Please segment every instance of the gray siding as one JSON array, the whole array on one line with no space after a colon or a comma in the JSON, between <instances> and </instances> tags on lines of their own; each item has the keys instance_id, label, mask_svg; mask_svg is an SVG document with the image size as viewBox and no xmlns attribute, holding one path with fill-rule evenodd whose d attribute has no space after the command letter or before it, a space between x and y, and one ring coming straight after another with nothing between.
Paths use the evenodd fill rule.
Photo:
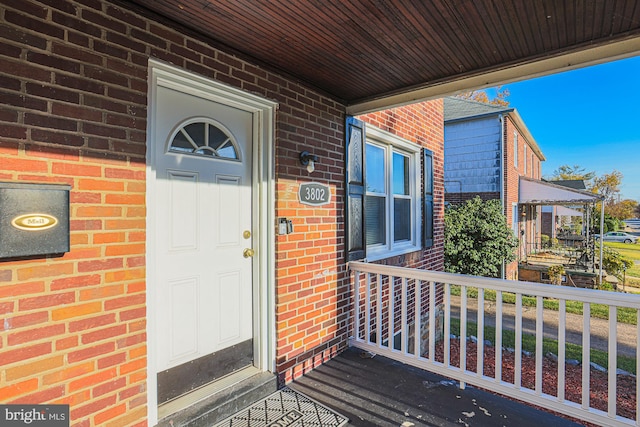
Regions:
<instances>
[{"instance_id":1,"label":"gray siding","mask_svg":"<svg viewBox=\"0 0 640 427\"><path fill-rule=\"evenodd\" d=\"M445 124L445 145L444 149L445 169L445 190L449 193L496 192L500 192L500 158L501 154L500 141L500 121L498 116L493 117Z\"/></svg>"}]
</instances>

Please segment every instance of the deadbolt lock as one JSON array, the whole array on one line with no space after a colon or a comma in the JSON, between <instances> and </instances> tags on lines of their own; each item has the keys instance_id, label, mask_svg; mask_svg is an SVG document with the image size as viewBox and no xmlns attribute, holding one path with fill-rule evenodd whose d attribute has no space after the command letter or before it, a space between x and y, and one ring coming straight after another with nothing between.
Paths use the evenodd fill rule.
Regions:
<instances>
[{"instance_id":1,"label":"deadbolt lock","mask_svg":"<svg viewBox=\"0 0 640 427\"><path fill-rule=\"evenodd\" d=\"M249 239L251 236L251 232L249 230L245 230L243 233L244 240L245 239Z\"/></svg>"}]
</instances>

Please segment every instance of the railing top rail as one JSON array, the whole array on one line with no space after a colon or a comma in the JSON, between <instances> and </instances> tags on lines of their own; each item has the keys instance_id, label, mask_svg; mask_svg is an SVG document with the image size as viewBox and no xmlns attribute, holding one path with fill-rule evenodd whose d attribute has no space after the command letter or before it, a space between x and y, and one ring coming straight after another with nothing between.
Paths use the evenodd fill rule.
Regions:
<instances>
[{"instance_id":1,"label":"railing top rail","mask_svg":"<svg viewBox=\"0 0 640 427\"><path fill-rule=\"evenodd\" d=\"M349 263L348 268L352 271L410 278L419 280L468 286L534 296L538 296L568 300L579 301L640 309L640 295L579 288L572 288L563 286L511 280L490 278L426 270L353 261Z\"/></svg>"}]
</instances>

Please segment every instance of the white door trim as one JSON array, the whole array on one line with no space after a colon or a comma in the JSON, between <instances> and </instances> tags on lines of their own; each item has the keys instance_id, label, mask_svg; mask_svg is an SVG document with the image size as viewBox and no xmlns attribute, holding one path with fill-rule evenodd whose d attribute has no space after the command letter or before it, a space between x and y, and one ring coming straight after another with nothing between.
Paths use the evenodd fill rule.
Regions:
<instances>
[{"instance_id":1,"label":"white door trim","mask_svg":"<svg viewBox=\"0 0 640 427\"><path fill-rule=\"evenodd\" d=\"M254 361L257 368L264 371L275 371L275 197L274 122L278 103L150 58L148 77L149 86L148 99L146 170L147 244L146 278L147 282L147 410L149 426L158 423L157 388L154 347L157 334L155 318L157 308L153 293L148 291L157 280L155 258L153 250L156 246L154 231L156 226L156 219L151 209L156 203L155 168L155 157L156 151L154 123L156 113L157 89L159 85L191 94L252 113L254 124L254 133L252 177L254 215L253 219L255 262L253 273L254 289L254 304L259 310L254 317L256 336L254 354Z\"/></svg>"}]
</instances>

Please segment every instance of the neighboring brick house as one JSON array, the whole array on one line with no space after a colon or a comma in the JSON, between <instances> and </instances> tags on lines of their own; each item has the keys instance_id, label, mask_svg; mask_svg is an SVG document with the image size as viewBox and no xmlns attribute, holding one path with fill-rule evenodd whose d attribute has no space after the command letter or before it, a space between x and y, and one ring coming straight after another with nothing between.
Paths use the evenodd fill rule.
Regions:
<instances>
[{"instance_id":1,"label":"neighboring brick house","mask_svg":"<svg viewBox=\"0 0 640 427\"><path fill-rule=\"evenodd\" d=\"M0 9L4 29L0 34L0 182L62 184L70 188L70 251L54 256L23 256L0 259L0 403L69 403L72 426L114 426L167 424L190 405L175 397L233 372L239 383L263 372L276 374L283 383L291 381L347 348L351 296L347 264L345 163L345 105L317 89L217 48L212 41L151 14L131 11L110 0L58 1L54 9L45 1L4 2ZM441 99L359 117L369 125L363 133L389 156L376 158L387 165L401 158L406 192L398 198L405 220L391 235L388 224L365 245L370 261L442 271L444 194L443 111ZM300 184L318 182L331 192L326 204L301 204ZM375 193L378 211L394 219L393 194ZM318 157L312 174L300 164L299 155L305 150ZM230 370L201 375L219 362L220 356L232 361ZM379 239L382 235L394 237L385 248Z\"/></svg>"},{"instance_id":2,"label":"neighboring brick house","mask_svg":"<svg viewBox=\"0 0 640 427\"><path fill-rule=\"evenodd\" d=\"M497 199L502 202L508 225L512 228L520 240L520 257L524 254L528 245L539 241L539 206L518 206L520 177L541 180L541 163L545 158L538 145L515 108L494 105L448 96L444 99L445 119L445 203L459 203L478 196L484 200ZM506 265L504 278L517 279L517 262Z\"/></svg>"}]
</instances>

